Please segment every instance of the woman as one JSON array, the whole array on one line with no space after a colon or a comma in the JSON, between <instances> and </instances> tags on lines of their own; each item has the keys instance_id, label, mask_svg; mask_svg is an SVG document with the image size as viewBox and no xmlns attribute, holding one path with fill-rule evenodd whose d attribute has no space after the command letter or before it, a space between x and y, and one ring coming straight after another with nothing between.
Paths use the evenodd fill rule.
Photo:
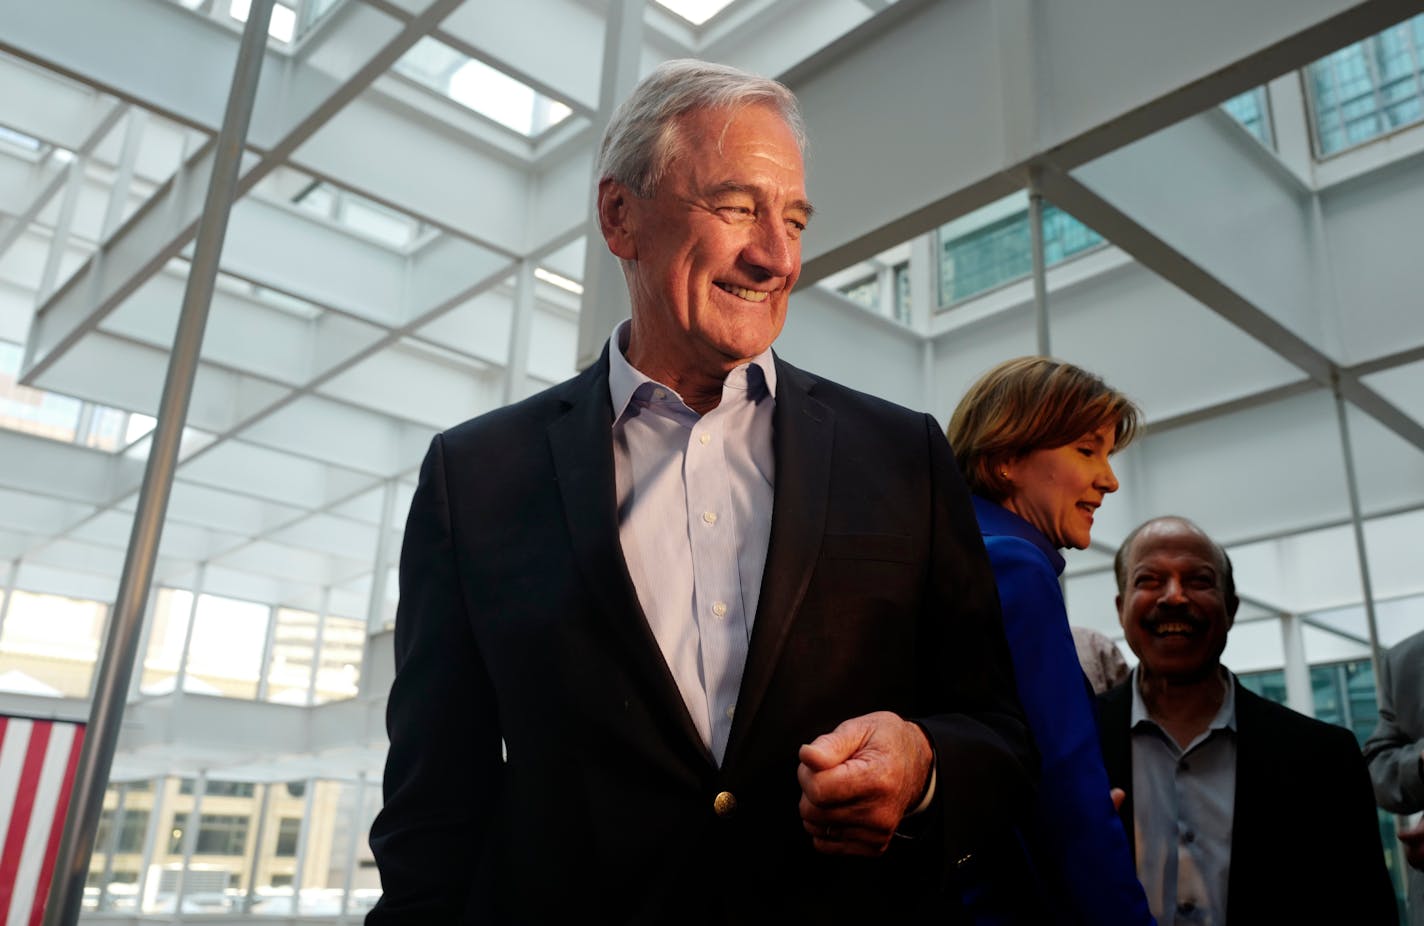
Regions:
<instances>
[{"instance_id":1,"label":"woman","mask_svg":"<svg viewBox=\"0 0 1424 926\"><path fill-rule=\"evenodd\" d=\"M1021 835L1042 894L1034 922L1105 924L1152 923L1124 831L1114 809L1099 748L1091 691L1079 666L1058 579L1065 565L1059 548L1087 548L1096 509L1119 486L1108 457L1132 441L1140 414L1134 403L1093 375L1073 365L1041 357L1027 357L1003 362L983 376L963 397L946 432L969 487L996 580L1020 698L1042 757L1040 797ZM981 897L973 903L981 914L1004 900Z\"/></svg>"}]
</instances>

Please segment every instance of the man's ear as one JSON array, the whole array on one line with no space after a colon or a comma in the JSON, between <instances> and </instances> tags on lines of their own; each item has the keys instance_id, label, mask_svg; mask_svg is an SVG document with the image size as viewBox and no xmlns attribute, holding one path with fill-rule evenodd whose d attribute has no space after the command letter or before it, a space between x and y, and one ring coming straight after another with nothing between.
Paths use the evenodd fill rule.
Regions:
<instances>
[{"instance_id":1,"label":"man's ear","mask_svg":"<svg viewBox=\"0 0 1424 926\"><path fill-rule=\"evenodd\" d=\"M1115 608L1119 621L1120 626L1126 629L1122 611L1122 596L1120 593L1114 597Z\"/></svg>"},{"instance_id":2,"label":"man's ear","mask_svg":"<svg viewBox=\"0 0 1424 926\"><path fill-rule=\"evenodd\" d=\"M634 220L634 195L624 184L610 178L605 178L599 182L597 201L597 212L602 233L609 250L617 257L623 260L636 260L638 256L636 244L636 224Z\"/></svg>"}]
</instances>

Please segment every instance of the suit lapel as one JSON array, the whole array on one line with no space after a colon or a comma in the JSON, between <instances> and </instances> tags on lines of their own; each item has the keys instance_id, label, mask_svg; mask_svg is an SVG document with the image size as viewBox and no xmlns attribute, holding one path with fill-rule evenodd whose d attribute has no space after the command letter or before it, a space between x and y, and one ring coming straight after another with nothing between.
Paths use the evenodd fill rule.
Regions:
<instances>
[{"instance_id":1,"label":"suit lapel","mask_svg":"<svg viewBox=\"0 0 1424 926\"><path fill-rule=\"evenodd\" d=\"M1226 914L1229 922L1233 906L1240 912L1246 899L1260 889L1257 872L1252 869L1259 852L1279 851L1275 841L1276 832L1257 833L1259 815L1256 811L1256 804L1264 799L1263 795L1278 792L1277 782L1267 780L1258 781L1256 775L1264 767L1256 759L1258 749L1268 755L1275 750L1275 739L1269 723L1263 723L1259 713L1260 698L1244 688L1233 676L1236 722L1236 761L1230 860L1228 870Z\"/></svg>"},{"instance_id":2,"label":"suit lapel","mask_svg":"<svg viewBox=\"0 0 1424 926\"><path fill-rule=\"evenodd\" d=\"M773 416L775 483L771 531L761 590L725 763L731 766L742 748L774 673L785 640L804 596L819 555L826 522L835 413L810 394L815 379L777 358L777 400Z\"/></svg>"},{"instance_id":3,"label":"suit lapel","mask_svg":"<svg viewBox=\"0 0 1424 926\"><path fill-rule=\"evenodd\" d=\"M608 382L608 361L606 348L601 360L567 385L563 398L571 407L548 427L548 437L576 562L591 596L592 613L606 624L618 645L613 650L624 654L630 675L643 690L651 712L662 715L710 764L713 760L696 729L640 605L620 545L616 509L616 492L611 435L612 415Z\"/></svg>"}]
</instances>

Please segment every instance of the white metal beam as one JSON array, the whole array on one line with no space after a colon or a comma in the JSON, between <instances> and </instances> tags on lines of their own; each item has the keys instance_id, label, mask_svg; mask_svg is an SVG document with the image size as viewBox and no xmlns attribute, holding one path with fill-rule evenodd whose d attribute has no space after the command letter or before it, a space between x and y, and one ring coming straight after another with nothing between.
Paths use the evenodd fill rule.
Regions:
<instances>
[{"instance_id":1,"label":"white metal beam","mask_svg":"<svg viewBox=\"0 0 1424 926\"><path fill-rule=\"evenodd\" d=\"M781 76L801 98L811 137L807 187L823 218L806 235L803 285L914 236L1022 186L1026 168L1035 162L1065 170L1151 133L1418 11L1416 3L1399 1L1273 0L1244 4L1223 0L1182 4L1111 0L1089 3L1032 3L1028 0L968 0L952 4L903 0ZM866 165L875 165L874 182L865 182Z\"/></svg>"}]
</instances>

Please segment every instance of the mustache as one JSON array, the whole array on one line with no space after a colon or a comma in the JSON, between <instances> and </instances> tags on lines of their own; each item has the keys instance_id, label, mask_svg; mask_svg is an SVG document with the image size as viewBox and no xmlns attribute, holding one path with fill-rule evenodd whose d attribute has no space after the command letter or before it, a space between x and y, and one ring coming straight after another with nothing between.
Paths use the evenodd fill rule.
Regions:
<instances>
[{"instance_id":1,"label":"mustache","mask_svg":"<svg viewBox=\"0 0 1424 926\"><path fill-rule=\"evenodd\" d=\"M1170 610L1154 609L1141 619L1141 625L1150 630L1154 630L1164 624L1184 624L1194 631L1202 630L1210 626L1211 620L1207 617L1186 609L1176 609Z\"/></svg>"}]
</instances>

